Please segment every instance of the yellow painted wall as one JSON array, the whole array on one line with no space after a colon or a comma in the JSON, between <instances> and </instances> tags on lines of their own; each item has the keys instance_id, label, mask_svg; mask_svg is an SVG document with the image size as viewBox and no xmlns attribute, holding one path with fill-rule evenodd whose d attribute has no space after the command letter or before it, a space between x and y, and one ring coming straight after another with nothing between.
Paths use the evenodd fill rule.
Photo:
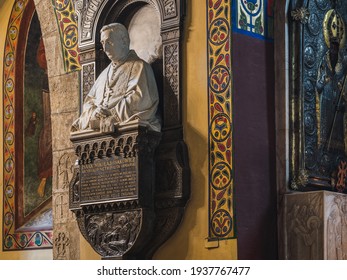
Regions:
<instances>
[{"instance_id":1,"label":"yellow painted wall","mask_svg":"<svg viewBox=\"0 0 347 280\"><path fill-rule=\"evenodd\" d=\"M1 140L0 143L0 193L0 209L1 207L0 222L1 227L0 234L0 260L9 259L13 260L17 259L21 260L28 259L36 259L40 260L45 259L52 259L52 249L36 250L17 251L5 252L2 251L2 244L3 234L2 230L3 206L3 147L3 141ZM1 101L0 112L0 140L3 139L3 79L3 56L5 41L6 33L8 22L13 6L14 0L2 0L0 3L0 55L0 97Z\"/></svg>"},{"instance_id":2,"label":"yellow painted wall","mask_svg":"<svg viewBox=\"0 0 347 280\"><path fill-rule=\"evenodd\" d=\"M184 70L183 69L184 85L183 110L184 140L188 146L191 171L191 198L187 205L185 214L182 222L175 234L158 250L154 257L156 259L237 259L237 244L236 239L232 240L220 241L218 248L209 249L205 248L206 237L208 236L208 123L208 113L207 72L207 43L206 10L206 1L198 0L187 1L187 16L185 20L185 31L183 60Z\"/></svg>"}]
</instances>

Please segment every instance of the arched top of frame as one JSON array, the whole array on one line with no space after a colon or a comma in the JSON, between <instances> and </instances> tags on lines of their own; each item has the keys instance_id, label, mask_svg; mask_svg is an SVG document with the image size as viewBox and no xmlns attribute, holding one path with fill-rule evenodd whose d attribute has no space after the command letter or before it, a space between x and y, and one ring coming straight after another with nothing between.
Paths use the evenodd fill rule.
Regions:
<instances>
[{"instance_id":1,"label":"arched top of frame","mask_svg":"<svg viewBox=\"0 0 347 280\"><path fill-rule=\"evenodd\" d=\"M93 47L98 40L98 30L104 25L113 22L118 21L122 22L127 20L126 18L131 17L131 12L146 4L150 5L158 11L161 21L161 28L162 32L167 29L178 28L181 22L183 14L183 0L120 0L116 1L106 0L79 0L75 2L76 13L78 14L79 22L79 41L81 50Z\"/></svg>"}]
</instances>

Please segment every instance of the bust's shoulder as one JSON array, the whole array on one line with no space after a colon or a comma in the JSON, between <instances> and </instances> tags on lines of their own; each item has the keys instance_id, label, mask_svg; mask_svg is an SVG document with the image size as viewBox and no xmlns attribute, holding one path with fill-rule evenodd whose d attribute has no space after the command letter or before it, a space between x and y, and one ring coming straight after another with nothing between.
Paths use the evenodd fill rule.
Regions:
<instances>
[{"instance_id":1,"label":"bust's shoulder","mask_svg":"<svg viewBox=\"0 0 347 280\"><path fill-rule=\"evenodd\" d=\"M146 62L140 58L138 56L135 51L131 50L128 57L127 62L131 64L132 66L132 70L138 72L136 71L141 71L146 69L151 66Z\"/></svg>"},{"instance_id":2,"label":"bust's shoulder","mask_svg":"<svg viewBox=\"0 0 347 280\"><path fill-rule=\"evenodd\" d=\"M103 82L104 78L105 80L108 74L109 70L109 67L110 69L112 63L110 63L100 74L95 82L95 83L99 83L100 81Z\"/></svg>"},{"instance_id":3,"label":"bust's shoulder","mask_svg":"<svg viewBox=\"0 0 347 280\"><path fill-rule=\"evenodd\" d=\"M134 50L130 50L127 61L141 65L149 65L149 64L138 56Z\"/></svg>"}]
</instances>

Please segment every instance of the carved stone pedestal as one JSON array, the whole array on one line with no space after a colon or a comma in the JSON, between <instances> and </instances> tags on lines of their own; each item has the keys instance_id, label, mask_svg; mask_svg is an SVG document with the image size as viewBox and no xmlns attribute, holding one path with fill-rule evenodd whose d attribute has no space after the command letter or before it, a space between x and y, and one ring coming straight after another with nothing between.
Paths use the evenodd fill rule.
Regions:
<instances>
[{"instance_id":1,"label":"carved stone pedestal","mask_svg":"<svg viewBox=\"0 0 347 280\"><path fill-rule=\"evenodd\" d=\"M334 260L339 259L347 259L347 195L343 194L324 191L319 191L315 192L295 193L285 195L284 216L284 231L285 259L330 259Z\"/></svg>"},{"instance_id":2,"label":"carved stone pedestal","mask_svg":"<svg viewBox=\"0 0 347 280\"><path fill-rule=\"evenodd\" d=\"M155 173L154 152L160 140L161 133L149 131L145 126L137 125L120 127L116 133L103 134L98 132L83 132L72 135L71 140L73 142L78 160L75 166L74 176L70 185L70 208L76 215L80 230L83 235L97 253L105 259L132 259L138 256L152 235L155 216L154 208Z\"/></svg>"}]
</instances>

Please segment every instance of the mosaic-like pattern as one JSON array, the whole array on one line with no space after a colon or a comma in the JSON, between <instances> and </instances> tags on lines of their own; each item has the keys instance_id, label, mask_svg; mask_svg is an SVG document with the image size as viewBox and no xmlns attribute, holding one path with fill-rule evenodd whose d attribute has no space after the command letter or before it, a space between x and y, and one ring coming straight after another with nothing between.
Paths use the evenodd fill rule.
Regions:
<instances>
[{"instance_id":1,"label":"mosaic-like pattern","mask_svg":"<svg viewBox=\"0 0 347 280\"><path fill-rule=\"evenodd\" d=\"M231 1L212 0L208 0L208 72L209 112L209 238L230 238L235 237L235 224L233 204L233 174L232 155L233 151L232 144L232 80L231 57Z\"/></svg>"},{"instance_id":2,"label":"mosaic-like pattern","mask_svg":"<svg viewBox=\"0 0 347 280\"><path fill-rule=\"evenodd\" d=\"M242 33L250 36L255 37L262 39L273 39L273 4L274 0L238 0L234 2L233 11L234 9L234 21L233 28L235 32Z\"/></svg>"},{"instance_id":3,"label":"mosaic-like pattern","mask_svg":"<svg viewBox=\"0 0 347 280\"><path fill-rule=\"evenodd\" d=\"M15 85L16 79L15 75L16 71L16 60L17 48L20 30L20 26L24 10L27 5L29 0L17 0L14 4L10 18L6 36L4 59L3 84L3 105L4 113L3 117L4 135L4 167L3 171L4 179L3 183L4 188L3 193L3 250L15 250L39 248L52 248L52 231L33 231L35 232L26 231L16 232L15 224L16 210L16 203L15 160L15 115L16 101L15 99L16 89Z\"/></svg>"},{"instance_id":4,"label":"mosaic-like pattern","mask_svg":"<svg viewBox=\"0 0 347 280\"><path fill-rule=\"evenodd\" d=\"M64 64L65 70L67 73L75 71L82 69L81 68L79 60L78 39L78 29L76 21L76 16L72 0L52 0L59 28L62 45Z\"/></svg>"}]
</instances>

